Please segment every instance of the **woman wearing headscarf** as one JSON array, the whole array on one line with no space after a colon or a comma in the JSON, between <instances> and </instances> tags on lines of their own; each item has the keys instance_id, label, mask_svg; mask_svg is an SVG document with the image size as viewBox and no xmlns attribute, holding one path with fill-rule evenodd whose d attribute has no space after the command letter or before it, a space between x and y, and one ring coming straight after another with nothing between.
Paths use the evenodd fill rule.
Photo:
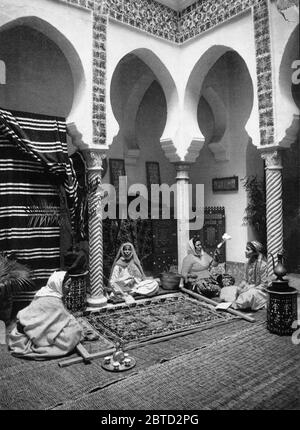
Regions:
<instances>
[{"instance_id":1,"label":"woman wearing headscarf","mask_svg":"<svg viewBox=\"0 0 300 430\"><path fill-rule=\"evenodd\" d=\"M117 254L113 264L110 276L109 283L112 290L112 293L109 298L113 300L115 296L125 299L130 294L136 294L149 296L155 294L157 291L159 286L157 281L153 279L146 279L141 263L137 255L134 246L129 242L127 242L122 244Z\"/></svg>"},{"instance_id":2,"label":"woman wearing headscarf","mask_svg":"<svg viewBox=\"0 0 300 430\"><path fill-rule=\"evenodd\" d=\"M183 260L181 273L185 281L186 287L198 293L208 297L218 296L221 289L217 281L210 275L210 268L218 264L217 260L219 253L218 249L215 252L214 257L212 257L204 251L200 238L196 236L189 241L188 246L188 254Z\"/></svg>"},{"instance_id":3,"label":"woman wearing headscarf","mask_svg":"<svg viewBox=\"0 0 300 430\"><path fill-rule=\"evenodd\" d=\"M263 254L263 245L257 241L247 242L245 254L247 261L245 269L245 275L243 280L239 286L223 287L221 294L221 299L225 301L232 301L231 307L238 309L250 309L255 311L264 308L267 302L267 295L265 288L267 285L267 262Z\"/></svg>"},{"instance_id":4,"label":"woman wearing headscarf","mask_svg":"<svg viewBox=\"0 0 300 430\"><path fill-rule=\"evenodd\" d=\"M8 345L10 350L14 356L39 360L63 356L72 351L75 347L83 338L82 328L73 315L72 316L64 306L63 299L69 288L71 280L66 271L56 271L49 278L46 286L41 288L35 295L33 301L26 307L18 312L16 326L11 332L8 338Z\"/></svg>"}]
</instances>

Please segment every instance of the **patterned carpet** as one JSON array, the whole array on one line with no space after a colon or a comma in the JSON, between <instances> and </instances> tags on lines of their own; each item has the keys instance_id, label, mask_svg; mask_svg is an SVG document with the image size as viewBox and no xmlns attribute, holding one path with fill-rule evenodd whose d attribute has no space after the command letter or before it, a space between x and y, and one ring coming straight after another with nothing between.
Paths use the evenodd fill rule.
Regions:
<instances>
[{"instance_id":1,"label":"patterned carpet","mask_svg":"<svg viewBox=\"0 0 300 430\"><path fill-rule=\"evenodd\" d=\"M224 312L215 311L214 306L208 305L179 292L166 296L143 300L130 305L119 305L112 308L106 308L97 312L92 312L78 319L82 323L89 324L102 336L114 342L119 342L124 346L128 347L156 339L157 342L166 337L180 336L185 332L191 332L197 330L206 329L211 326L223 324L237 318L231 314Z\"/></svg>"}]
</instances>

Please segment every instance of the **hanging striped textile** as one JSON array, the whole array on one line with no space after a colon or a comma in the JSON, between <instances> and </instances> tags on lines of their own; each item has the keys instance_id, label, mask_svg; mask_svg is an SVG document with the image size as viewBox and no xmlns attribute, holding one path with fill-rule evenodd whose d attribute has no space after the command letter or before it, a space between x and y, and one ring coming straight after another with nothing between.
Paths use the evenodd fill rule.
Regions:
<instances>
[{"instance_id":1,"label":"hanging striped textile","mask_svg":"<svg viewBox=\"0 0 300 430\"><path fill-rule=\"evenodd\" d=\"M34 226L29 225L30 214L27 209L34 202L42 200L59 211L60 204L57 185L63 184L65 190L73 224L74 226L77 207L77 180L72 164L67 155L66 126L64 119L40 115L6 111L0 109L0 251L16 257L20 263L25 264L31 268L36 290L45 284L52 272L60 267L60 226L56 223L48 225ZM30 296L33 292L22 292L23 296Z\"/></svg>"}]
</instances>

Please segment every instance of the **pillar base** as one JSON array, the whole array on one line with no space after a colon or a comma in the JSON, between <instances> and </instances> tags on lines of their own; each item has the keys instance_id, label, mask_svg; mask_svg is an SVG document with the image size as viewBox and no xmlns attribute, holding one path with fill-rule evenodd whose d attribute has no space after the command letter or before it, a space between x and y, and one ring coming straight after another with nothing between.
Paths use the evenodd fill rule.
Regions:
<instances>
[{"instance_id":1,"label":"pillar base","mask_svg":"<svg viewBox=\"0 0 300 430\"><path fill-rule=\"evenodd\" d=\"M107 305L107 298L102 295L98 295L100 296L88 297L87 300L87 306L86 311L96 311Z\"/></svg>"}]
</instances>

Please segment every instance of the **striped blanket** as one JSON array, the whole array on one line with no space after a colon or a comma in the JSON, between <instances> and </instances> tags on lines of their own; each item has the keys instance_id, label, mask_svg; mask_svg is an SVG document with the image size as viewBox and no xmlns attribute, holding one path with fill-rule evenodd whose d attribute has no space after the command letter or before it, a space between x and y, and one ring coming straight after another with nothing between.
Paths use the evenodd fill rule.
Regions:
<instances>
[{"instance_id":1,"label":"striped blanket","mask_svg":"<svg viewBox=\"0 0 300 430\"><path fill-rule=\"evenodd\" d=\"M11 112L0 109L0 251L15 255L19 262L31 267L36 288L37 289L44 285L50 274L60 266L60 227L58 223L53 223L49 225L33 226L29 223L29 216L28 207L41 199L59 210L60 204L58 190L58 186L63 185L65 191L73 225L75 227L76 211L78 206L77 197L77 182L72 163L67 154L66 129L65 119L33 114L26 114L19 112Z\"/></svg>"}]
</instances>

